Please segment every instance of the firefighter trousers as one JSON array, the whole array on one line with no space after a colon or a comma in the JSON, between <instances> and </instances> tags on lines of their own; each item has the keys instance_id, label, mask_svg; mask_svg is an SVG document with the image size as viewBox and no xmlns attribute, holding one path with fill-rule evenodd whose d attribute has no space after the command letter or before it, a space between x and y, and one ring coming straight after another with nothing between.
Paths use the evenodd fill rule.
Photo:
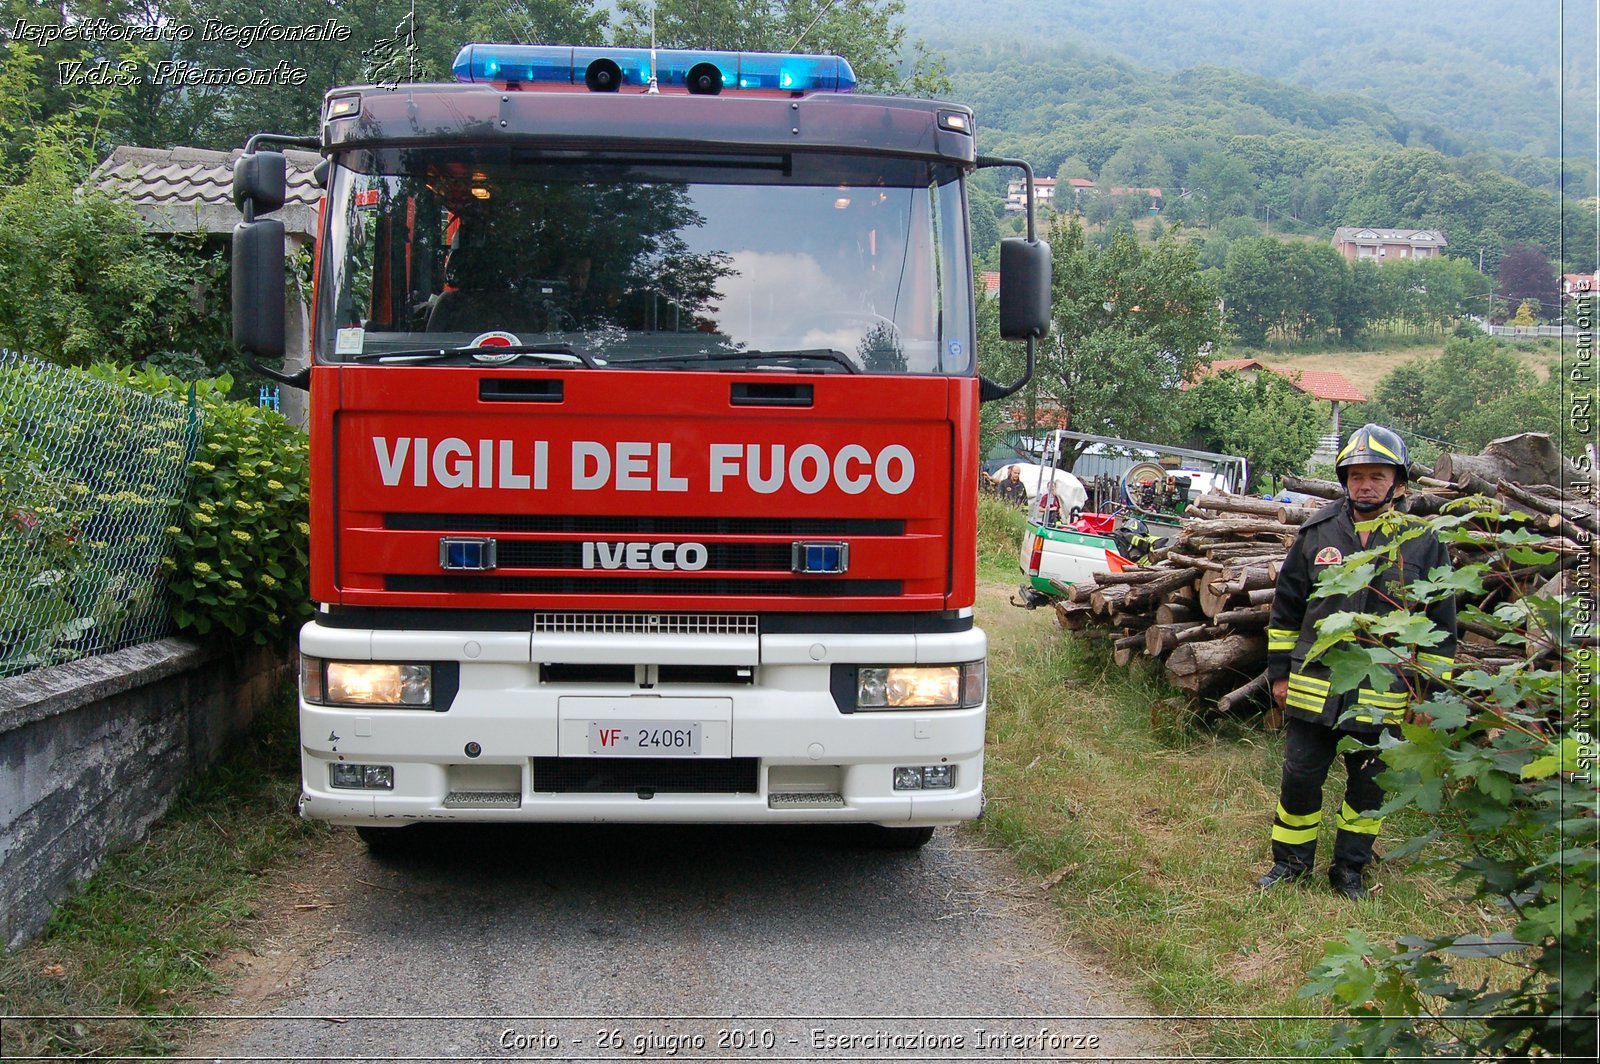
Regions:
<instances>
[{"instance_id":1,"label":"firefighter trousers","mask_svg":"<svg viewBox=\"0 0 1600 1064\"><path fill-rule=\"evenodd\" d=\"M1340 740L1352 733L1289 716L1285 728L1285 755L1278 807L1272 830L1273 861L1308 870L1314 865L1320 823L1323 787ZM1373 844L1382 822L1375 814L1385 797L1375 777L1385 768L1375 748L1345 753L1347 780L1344 801L1337 818L1338 827L1333 853L1333 863L1359 870L1373 860ZM1365 742L1375 737L1356 735Z\"/></svg>"}]
</instances>

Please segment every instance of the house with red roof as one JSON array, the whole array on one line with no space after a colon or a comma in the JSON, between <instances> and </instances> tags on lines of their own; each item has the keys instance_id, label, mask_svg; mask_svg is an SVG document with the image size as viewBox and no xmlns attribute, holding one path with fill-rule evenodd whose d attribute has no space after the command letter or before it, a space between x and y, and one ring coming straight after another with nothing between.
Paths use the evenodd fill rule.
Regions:
<instances>
[{"instance_id":1,"label":"house with red roof","mask_svg":"<svg viewBox=\"0 0 1600 1064\"><path fill-rule=\"evenodd\" d=\"M1561 276L1561 298L1563 303L1573 298L1588 294L1600 293L1600 275L1590 274L1568 273Z\"/></svg>"},{"instance_id":2,"label":"house with red roof","mask_svg":"<svg viewBox=\"0 0 1600 1064\"><path fill-rule=\"evenodd\" d=\"M1234 372L1251 379L1264 370L1280 376L1298 390L1317 401L1330 404L1330 428L1319 449L1319 454L1336 452L1341 435L1340 418L1340 403L1365 403L1367 399L1353 384L1336 371L1304 371L1281 367L1269 367L1256 358L1216 359L1207 367L1200 370L1200 374Z\"/></svg>"}]
</instances>

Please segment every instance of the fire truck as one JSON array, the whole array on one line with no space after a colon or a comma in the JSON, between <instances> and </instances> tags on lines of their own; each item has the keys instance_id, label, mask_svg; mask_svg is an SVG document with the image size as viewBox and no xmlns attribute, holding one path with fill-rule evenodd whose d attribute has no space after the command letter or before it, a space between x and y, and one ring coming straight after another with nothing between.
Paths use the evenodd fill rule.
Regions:
<instances>
[{"instance_id":1,"label":"fire truck","mask_svg":"<svg viewBox=\"0 0 1600 1064\"><path fill-rule=\"evenodd\" d=\"M428 821L847 823L875 825L885 845L919 847L938 826L981 814L986 704L986 635L974 624L978 404L1019 389L978 375L967 183L978 168L1026 164L976 155L972 111L954 103L858 95L848 62L828 56L470 44L459 52L453 83L370 85L329 91L317 138L256 134L234 169L234 333L254 366L285 385L309 390L312 621L300 632L301 815L356 827L373 848L398 841L397 827ZM283 204L287 146L318 149L321 199L308 367L274 368L285 352ZM1032 231L1002 243L1001 335L1027 343L1027 374L1050 315L1049 249Z\"/></svg>"}]
</instances>

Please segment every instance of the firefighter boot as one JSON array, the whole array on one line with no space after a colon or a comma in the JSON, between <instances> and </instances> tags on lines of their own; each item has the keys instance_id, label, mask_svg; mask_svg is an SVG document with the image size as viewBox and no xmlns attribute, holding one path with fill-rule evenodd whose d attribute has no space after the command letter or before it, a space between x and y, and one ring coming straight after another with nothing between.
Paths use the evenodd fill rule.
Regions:
<instances>
[{"instance_id":1,"label":"firefighter boot","mask_svg":"<svg viewBox=\"0 0 1600 1064\"><path fill-rule=\"evenodd\" d=\"M1369 893L1364 884L1361 866L1342 863L1333 863L1329 869L1329 883L1334 892L1352 901L1361 901L1369 898Z\"/></svg>"},{"instance_id":2,"label":"firefighter boot","mask_svg":"<svg viewBox=\"0 0 1600 1064\"><path fill-rule=\"evenodd\" d=\"M1270 870L1256 881L1257 887L1263 891L1272 890L1281 884L1296 882L1304 878L1310 870L1305 866L1281 861L1277 861Z\"/></svg>"}]
</instances>

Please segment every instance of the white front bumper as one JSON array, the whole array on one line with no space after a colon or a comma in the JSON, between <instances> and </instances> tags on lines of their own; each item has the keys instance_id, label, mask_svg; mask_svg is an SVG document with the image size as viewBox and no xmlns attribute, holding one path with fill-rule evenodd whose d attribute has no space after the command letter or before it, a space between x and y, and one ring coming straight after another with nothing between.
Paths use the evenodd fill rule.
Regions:
<instances>
[{"instance_id":1,"label":"white front bumper","mask_svg":"<svg viewBox=\"0 0 1600 1064\"><path fill-rule=\"evenodd\" d=\"M987 639L978 628L951 634L622 637L576 640L530 633L373 631L324 627L313 622L301 631L304 654L334 660L459 662L460 688L447 711L325 707L301 702L303 816L351 825L423 821L714 822L862 822L907 827L974 819L981 812L985 708L842 713L829 690L832 664L947 664L981 660ZM588 725L603 720L694 721L700 724L701 752L693 761L715 771L743 760L744 779L733 793L680 792L661 786L597 792L552 790L549 758L581 774L591 755ZM658 684L648 690L628 683L541 683L540 662L602 664L709 664L751 667L753 682L745 684ZM393 766L393 790L367 791L331 787L330 766L339 762ZM943 790L895 791L892 770L904 766L947 765L955 768L955 787Z\"/></svg>"}]
</instances>

